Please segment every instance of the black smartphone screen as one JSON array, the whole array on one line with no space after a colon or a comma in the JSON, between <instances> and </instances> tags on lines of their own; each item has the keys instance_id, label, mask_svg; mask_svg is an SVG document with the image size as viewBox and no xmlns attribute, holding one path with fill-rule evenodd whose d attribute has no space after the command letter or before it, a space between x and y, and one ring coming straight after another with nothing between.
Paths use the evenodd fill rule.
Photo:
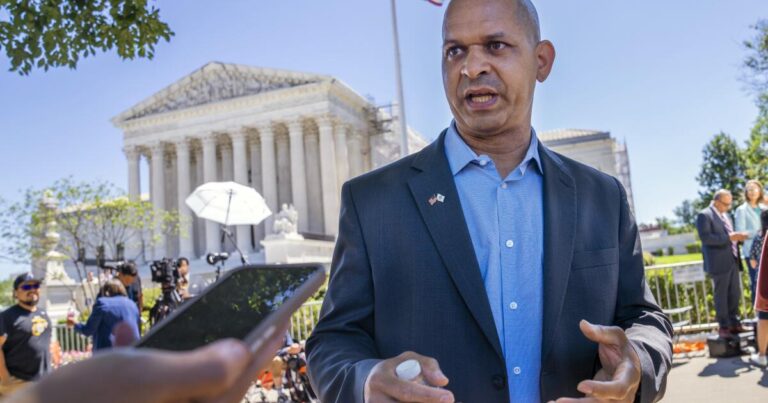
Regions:
<instances>
[{"instance_id":1,"label":"black smartphone screen","mask_svg":"<svg viewBox=\"0 0 768 403\"><path fill-rule=\"evenodd\" d=\"M179 351L191 350L223 338L232 338L243 339L265 318L285 301L316 271L316 267L287 267L283 268L255 267L246 267L229 273L198 298L185 302L191 306L179 307L184 311L168 318L168 323L160 323L158 328L139 343L140 347Z\"/></svg>"}]
</instances>

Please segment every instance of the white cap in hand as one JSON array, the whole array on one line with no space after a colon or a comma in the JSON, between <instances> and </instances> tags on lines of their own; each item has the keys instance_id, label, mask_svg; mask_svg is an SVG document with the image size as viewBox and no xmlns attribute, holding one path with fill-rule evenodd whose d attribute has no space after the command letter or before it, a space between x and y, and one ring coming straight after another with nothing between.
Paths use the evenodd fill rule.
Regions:
<instances>
[{"instance_id":1,"label":"white cap in hand","mask_svg":"<svg viewBox=\"0 0 768 403\"><path fill-rule=\"evenodd\" d=\"M414 379L421 374L421 368L420 364L417 360L413 359L409 359L400 363L396 368L396 375L401 379L409 381Z\"/></svg>"}]
</instances>

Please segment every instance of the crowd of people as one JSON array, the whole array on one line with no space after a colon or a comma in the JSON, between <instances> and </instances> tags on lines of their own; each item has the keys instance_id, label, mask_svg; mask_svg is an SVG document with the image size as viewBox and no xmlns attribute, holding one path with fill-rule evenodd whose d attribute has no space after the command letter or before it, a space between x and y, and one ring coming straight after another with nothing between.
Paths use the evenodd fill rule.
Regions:
<instances>
[{"instance_id":1,"label":"crowd of people","mask_svg":"<svg viewBox=\"0 0 768 403\"><path fill-rule=\"evenodd\" d=\"M712 279L714 286L713 296L717 320L719 327L718 333L721 338L734 338L741 334L753 330L743 325L740 310L742 294L740 275L745 263L748 271L751 300L757 317L757 352L750 357L750 361L764 368L768 366L766 355L768 348L768 252L765 241L768 228L768 198L761 183L756 180L747 180L744 190L744 200L735 210L732 218L729 213L734 203L733 193L724 188L714 193L710 206L699 212L696 222L697 230L702 243L702 251L704 259L704 269Z\"/></svg>"},{"instance_id":2,"label":"crowd of people","mask_svg":"<svg viewBox=\"0 0 768 403\"><path fill-rule=\"evenodd\" d=\"M50 349L54 324L44 309L38 305L42 280L28 272L16 277L13 283L13 294L16 304L0 313L0 398L7 397L24 385L45 378L51 370L51 356ZM126 262L115 267L103 269L99 278L101 285L86 321L81 324L74 315L67 315L67 325L78 333L92 337L93 351L100 356L114 347L128 345L140 338L142 326L141 313L144 301L140 277L135 262ZM298 356L304 349L286 333L283 344L267 368L278 396L287 399L288 394L282 383L286 368L286 357L290 355ZM190 282L189 259L182 257L175 261L179 276L175 283L178 294L184 299L190 299Z\"/></svg>"}]
</instances>

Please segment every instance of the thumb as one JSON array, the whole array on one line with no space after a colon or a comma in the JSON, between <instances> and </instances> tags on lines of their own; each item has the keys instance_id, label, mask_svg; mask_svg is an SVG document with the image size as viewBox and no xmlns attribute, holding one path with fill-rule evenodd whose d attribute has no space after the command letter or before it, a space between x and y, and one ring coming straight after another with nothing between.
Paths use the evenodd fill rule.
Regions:
<instances>
[{"instance_id":1,"label":"thumb","mask_svg":"<svg viewBox=\"0 0 768 403\"><path fill-rule=\"evenodd\" d=\"M620 344L620 341L617 337L616 333L612 331L610 327L593 324L585 320L581 320L579 324L580 329L585 336L591 341L602 344Z\"/></svg>"},{"instance_id":2,"label":"thumb","mask_svg":"<svg viewBox=\"0 0 768 403\"><path fill-rule=\"evenodd\" d=\"M127 322L124 321L117 324L113 329L112 333L114 337L114 343L115 347L124 347L132 345L137 339L131 325Z\"/></svg>"},{"instance_id":3,"label":"thumb","mask_svg":"<svg viewBox=\"0 0 768 403\"><path fill-rule=\"evenodd\" d=\"M430 358L421 360L423 375L429 384L435 386L443 387L447 385L449 381L445 375L440 368L437 360Z\"/></svg>"}]
</instances>

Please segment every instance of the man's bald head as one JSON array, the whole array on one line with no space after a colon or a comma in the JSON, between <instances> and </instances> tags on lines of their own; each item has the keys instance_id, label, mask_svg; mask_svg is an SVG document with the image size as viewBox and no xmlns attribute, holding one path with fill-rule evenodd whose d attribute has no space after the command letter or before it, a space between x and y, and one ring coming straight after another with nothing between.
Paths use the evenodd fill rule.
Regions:
<instances>
[{"instance_id":1,"label":"man's bald head","mask_svg":"<svg viewBox=\"0 0 768 403\"><path fill-rule=\"evenodd\" d=\"M492 2L505 2L509 3L515 7L515 15L519 23L529 29L531 42L535 45L541 40L540 25L537 11L531 0L451 0L446 9L444 17L444 24L450 14L455 8L459 7L460 3L469 2L476 3L481 1ZM445 33L445 25L443 28Z\"/></svg>"}]
</instances>

